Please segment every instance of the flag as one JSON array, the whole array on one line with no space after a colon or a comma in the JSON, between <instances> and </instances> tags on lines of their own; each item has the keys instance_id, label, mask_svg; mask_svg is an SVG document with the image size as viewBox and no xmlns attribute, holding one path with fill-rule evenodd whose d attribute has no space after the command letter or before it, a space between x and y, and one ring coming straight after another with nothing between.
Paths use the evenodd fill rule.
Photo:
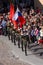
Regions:
<instances>
[{"instance_id":1,"label":"flag","mask_svg":"<svg viewBox=\"0 0 43 65\"><path fill-rule=\"evenodd\" d=\"M14 10L14 6L13 3L10 3L10 16L9 17L12 21L12 18L15 12Z\"/></svg>"},{"instance_id":2,"label":"flag","mask_svg":"<svg viewBox=\"0 0 43 65\"><path fill-rule=\"evenodd\" d=\"M16 11L12 18L14 26L14 27L18 28L18 15L17 11Z\"/></svg>"},{"instance_id":3,"label":"flag","mask_svg":"<svg viewBox=\"0 0 43 65\"><path fill-rule=\"evenodd\" d=\"M16 26L18 26L19 24L20 28L26 23L26 22L19 9L17 7L17 9L12 19L15 21L14 24L16 21Z\"/></svg>"},{"instance_id":4,"label":"flag","mask_svg":"<svg viewBox=\"0 0 43 65\"><path fill-rule=\"evenodd\" d=\"M18 19L20 27L21 29L22 27L26 22L26 21L22 15L19 9L17 7Z\"/></svg>"}]
</instances>

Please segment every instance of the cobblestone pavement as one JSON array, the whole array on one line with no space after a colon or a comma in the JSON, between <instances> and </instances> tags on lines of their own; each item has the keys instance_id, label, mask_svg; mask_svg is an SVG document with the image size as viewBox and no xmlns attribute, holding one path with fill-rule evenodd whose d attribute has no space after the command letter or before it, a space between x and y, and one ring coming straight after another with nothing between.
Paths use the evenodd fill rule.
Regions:
<instances>
[{"instance_id":1,"label":"cobblestone pavement","mask_svg":"<svg viewBox=\"0 0 43 65\"><path fill-rule=\"evenodd\" d=\"M0 37L0 65L31 65L29 64L28 64L20 60L18 59L20 58L16 58L11 52L11 48L9 46L10 44L7 45L4 41L4 39L2 39L1 35ZM6 42L8 42L7 39Z\"/></svg>"},{"instance_id":2,"label":"cobblestone pavement","mask_svg":"<svg viewBox=\"0 0 43 65\"><path fill-rule=\"evenodd\" d=\"M34 55L42 59L43 59L43 45L39 45L38 43L33 43L31 44L30 45L30 49ZM41 54L42 54L42 55L41 56Z\"/></svg>"}]
</instances>

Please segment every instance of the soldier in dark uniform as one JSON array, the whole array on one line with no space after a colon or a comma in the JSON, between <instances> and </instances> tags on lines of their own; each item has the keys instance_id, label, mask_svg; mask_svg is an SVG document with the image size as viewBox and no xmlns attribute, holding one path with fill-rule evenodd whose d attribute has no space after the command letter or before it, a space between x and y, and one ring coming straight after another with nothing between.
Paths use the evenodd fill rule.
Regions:
<instances>
[{"instance_id":1,"label":"soldier in dark uniform","mask_svg":"<svg viewBox=\"0 0 43 65\"><path fill-rule=\"evenodd\" d=\"M26 26L26 38L28 46L29 49L30 47L29 48L30 41L30 26Z\"/></svg>"},{"instance_id":2,"label":"soldier in dark uniform","mask_svg":"<svg viewBox=\"0 0 43 65\"><path fill-rule=\"evenodd\" d=\"M18 30L17 36L18 44L18 48L20 48L20 27L18 27L18 28L17 32Z\"/></svg>"},{"instance_id":3,"label":"soldier in dark uniform","mask_svg":"<svg viewBox=\"0 0 43 65\"><path fill-rule=\"evenodd\" d=\"M11 33L11 40L13 43L14 37L14 32L13 27L14 27L12 23L11 24L11 31L10 29Z\"/></svg>"},{"instance_id":4,"label":"soldier in dark uniform","mask_svg":"<svg viewBox=\"0 0 43 65\"><path fill-rule=\"evenodd\" d=\"M24 42L25 54L27 57L27 43L26 36L23 38L25 38Z\"/></svg>"},{"instance_id":5,"label":"soldier in dark uniform","mask_svg":"<svg viewBox=\"0 0 43 65\"><path fill-rule=\"evenodd\" d=\"M12 25L11 34L11 41L15 43L13 44L16 45L15 38L16 40L16 34L15 36L16 32L16 28L15 30L13 23Z\"/></svg>"},{"instance_id":6,"label":"soldier in dark uniform","mask_svg":"<svg viewBox=\"0 0 43 65\"><path fill-rule=\"evenodd\" d=\"M9 20L7 23L7 30L8 38L10 41L10 32L11 24Z\"/></svg>"},{"instance_id":7,"label":"soldier in dark uniform","mask_svg":"<svg viewBox=\"0 0 43 65\"><path fill-rule=\"evenodd\" d=\"M16 34L15 36L16 32L16 29L15 29L13 24L11 22L11 41L15 43L13 44L16 45L15 38L16 40Z\"/></svg>"},{"instance_id":8,"label":"soldier in dark uniform","mask_svg":"<svg viewBox=\"0 0 43 65\"><path fill-rule=\"evenodd\" d=\"M21 31L21 45L22 51L24 51L23 46L23 28Z\"/></svg>"},{"instance_id":9,"label":"soldier in dark uniform","mask_svg":"<svg viewBox=\"0 0 43 65\"><path fill-rule=\"evenodd\" d=\"M27 57L27 43L28 33L25 25L24 30L24 36L23 34L24 38L24 42L25 54Z\"/></svg>"},{"instance_id":10,"label":"soldier in dark uniform","mask_svg":"<svg viewBox=\"0 0 43 65\"><path fill-rule=\"evenodd\" d=\"M14 27L13 31L14 29L14 45L16 45L16 29Z\"/></svg>"}]
</instances>

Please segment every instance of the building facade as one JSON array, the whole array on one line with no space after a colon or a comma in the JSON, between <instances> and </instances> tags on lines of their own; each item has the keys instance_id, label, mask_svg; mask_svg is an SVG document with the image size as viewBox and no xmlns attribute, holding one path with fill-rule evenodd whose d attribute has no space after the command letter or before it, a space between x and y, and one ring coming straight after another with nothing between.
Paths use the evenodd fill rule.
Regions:
<instances>
[{"instance_id":1,"label":"building facade","mask_svg":"<svg viewBox=\"0 0 43 65\"><path fill-rule=\"evenodd\" d=\"M15 0L16 4L22 4L23 7L23 5L26 6L26 5L34 7L34 0Z\"/></svg>"},{"instance_id":2,"label":"building facade","mask_svg":"<svg viewBox=\"0 0 43 65\"><path fill-rule=\"evenodd\" d=\"M0 0L0 11L2 11L3 8L5 9L5 8L8 8L10 2L13 2L13 4L15 4L17 6L17 4L20 4L22 8L25 7L27 8L27 7L32 7L36 9L36 7L38 7L43 10L43 0ZM26 6L28 6L26 7Z\"/></svg>"},{"instance_id":3,"label":"building facade","mask_svg":"<svg viewBox=\"0 0 43 65\"><path fill-rule=\"evenodd\" d=\"M38 7L43 10L43 0L34 0L34 4L35 8Z\"/></svg>"},{"instance_id":4,"label":"building facade","mask_svg":"<svg viewBox=\"0 0 43 65\"><path fill-rule=\"evenodd\" d=\"M35 8L36 10L36 7L40 7L38 8L43 9L43 0L15 0L16 3L19 4L17 3L22 3L23 4L24 2L25 6L27 4L29 6L31 6Z\"/></svg>"}]
</instances>

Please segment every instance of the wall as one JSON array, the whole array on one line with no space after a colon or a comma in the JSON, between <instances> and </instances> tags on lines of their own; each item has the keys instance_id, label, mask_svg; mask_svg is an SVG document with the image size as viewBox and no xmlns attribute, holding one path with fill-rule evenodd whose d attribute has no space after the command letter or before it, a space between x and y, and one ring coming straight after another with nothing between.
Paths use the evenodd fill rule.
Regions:
<instances>
[{"instance_id":1,"label":"wall","mask_svg":"<svg viewBox=\"0 0 43 65\"><path fill-rule=\"evenodd\" d=\"M43 0L34 0L34 4L35 8L38 7L43 10Z\"/></svg>"}]
</instances>

